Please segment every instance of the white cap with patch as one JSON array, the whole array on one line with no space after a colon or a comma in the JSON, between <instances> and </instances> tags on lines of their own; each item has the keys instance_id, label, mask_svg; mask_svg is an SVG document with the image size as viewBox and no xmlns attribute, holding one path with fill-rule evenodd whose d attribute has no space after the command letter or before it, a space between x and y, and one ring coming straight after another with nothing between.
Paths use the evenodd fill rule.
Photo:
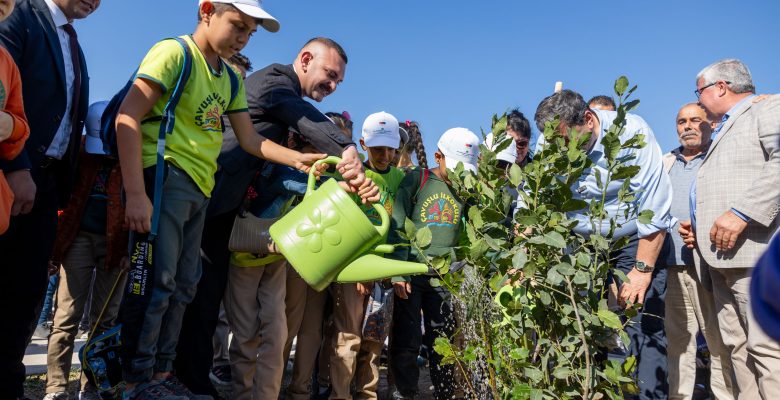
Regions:
<instances>
[{"instance_id":1,"label":"white cap with patch","mask_svg":"<svg viewBox=\"0 0 780 400\"><path fill-rule=\"evenodd\" d=\"M512 141L507 147L497 153L496 154L496 159L507 162L512 163L516 162L517 154L517 150L516 146L512 137L505 136L505 138ZM498 139L494 141L494 137L491 131L487 136L485 142L485 146L493 151L497 148L500 143L506 139Z\"/></svg>"},{"instance_id":2,"label":"white cap with patch","mask_svg":"<svg viewBox=\"0 0 780 400\"><path fill-rule=\"evenodd\" d=\"M389 147L394 149L398 149L400 144L401 136L399 129L399 124L396 118L390 114L383 111L368 116L364 122L362 128L362 135L364 142L367 147Z\"/></svg>"},{"instance_id":3,"label":"white cap with patch","mask_svg":"<svg viewBox=\"0 0 780 400\"><path fill-rule=\"evenodd\" d=\"M236 7L237 9L251 17L261 20L260 25L268 31L271 32L277 32L280 28L279 22L262 8L260 0L199 0L199 5L205 3L205 2L216 3L230 4Z\"/></svg>"},{"instance_id":4,"label":"white cap with patch","mask_svg":"<svg viewBox=\"0 0 780 400\"><path fill-rule=\"evenodd\" d=\"M438 148L445 157L446 168L454 170L459 162L463 164L464 168L476 174L479 151L480 140L476 134L465 128L453 128L448 130L442 135L437 144Z\"/></svg>"}]
</instances>

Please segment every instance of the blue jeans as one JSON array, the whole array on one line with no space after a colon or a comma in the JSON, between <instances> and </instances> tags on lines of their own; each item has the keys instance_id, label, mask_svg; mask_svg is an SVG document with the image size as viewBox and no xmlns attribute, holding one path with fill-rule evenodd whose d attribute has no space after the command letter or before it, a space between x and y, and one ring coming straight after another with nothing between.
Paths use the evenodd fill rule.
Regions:
<instances>
[{"instance_id":1,"label":"blue jeans","mask_svg":"<svg viewBox=\"0 0 780 400\"><path fill-rule=\"evenodd\" d=\"M53 297L57 289L59 275L55 274L50 276L48 285L44 301L39 318L37 324L39 326L44 325L48 321L51 314L52 313Z\"/></svg>"},{"instance_id":2,"label":"blue jeans","mask_svg":"<svg viewBox=\"0 0 780 400\"><path fill-rule=\"evenodd\" d=\"M120 319L122 323L123 365L125 380L130 383L139 383L150 380L154 372L172 372L183 315L186 307L194 297L201 272L200 244L208 199L189 176L182 170L169 164L164 180L158 233L153 252L153 277L151 294L143 304L143 312L137 314L137 296L126 296L120 311ZM147 186L153 186L154 166L145 170ZM151 190L147 187L147 194L152 198ZM131 247L135 242L135 238L131 237ZM133 282L129 279L128 290Z\"/></svg>"},{"instance_id":3,"label":"blue jeans","mask_svg":"<svg viewBox=\"0 0 780 400\"><path fill-rule=\"evenodd\" d=\"M637 365L634 376L640 390L638 396L627 395L625 399L668 399L668 375L666 346L667 342L664 328L666 279L667 271L665 267L658 267L654 270L651 283L647 293L643 307L639 313L625 329L631 341L628 347L628 354L636 357ZM628 274L636 263L636 255L638 244L638 237L633 237L625 248L615 252L611 255L614 268ZM617 278L613 276L619 288L621 283Z\"/></svg>"}]
</instances>

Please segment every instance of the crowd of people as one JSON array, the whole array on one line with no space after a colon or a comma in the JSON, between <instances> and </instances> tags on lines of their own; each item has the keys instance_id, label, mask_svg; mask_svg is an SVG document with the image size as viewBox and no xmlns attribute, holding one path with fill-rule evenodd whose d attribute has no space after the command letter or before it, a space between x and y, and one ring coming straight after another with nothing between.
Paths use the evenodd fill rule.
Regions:
<instances>
[{"instance_id":1,"label":"crowd of people","mask_svg":"<svg viewBox=\"0 0 780 400\"><path fill-rule=\"evenodd\" d=\"M253 72L251 62L240 53L258 27L276 33L281 25L254 0L199 0L195 33L157 42L144 58L128 88L113 102L90 102L87 66L72 22L90 16L101 0L0 0L0 246L8 284L0 293L7 319L0 356L0 396L25 399L23 356L34 332L48 338L46 400L66 399L75 341L85 318L91 340L121 323L121 393L101 389L83 373L78 398L171 399L220 398L215 386L227 386L235 399L277 399L282 391L282 379L294 344L295 356L286 398L377 399L380 361L386 356L394 400L418 397L420 365L429 364L435 399L461 397L454 369L432 350L434 337L452 338L458 328L447 289L431 284L431 275L402 276L378 282L333 283L324 291L314 290L278 253L266 229L306 192L309 171L338 182L375 224L381 219L371 204L381 204L392 218L387 243L402 244L405 221L431 229L432 241L424 250L401 245L387 258L411 262L447 253L460 243L468 209L451 186L449 174L460 165L468 173L477 173L480 144L494 149L496 137L484 141L468 129L456 127L441 134L429 166L419 123L382 111L367 116L356 139L349 112L320 112L307 98L317 103L334 92L345 77L348 53L334 40L318 36L304 44L291 64L272 64ZM571 189L579 200L603 199L607 213L621 222L614 238L629 238L625 247L612 253L616 273L611 279L618 305L644 304L627 331L630 341L625 353L636 356L637 399L692 399L695 389L697 338L704 338L710 353L710 388L714 399L768 399L780 396L780 303L772 294L780 285L776 239L769 252L780 208L780 95L757 95L747 65L730 58L708 65L695 78L696 101L682 106L675 119L680 146L663 155L651 128L639 115L627 114L620 141L644 134L645 146L620 151L640 172L629 181L639 209L654 211L649 222L625 215L618 199L619 184L601 189L598 176L607 174L602 137L617 115L612 97L596 96L588 102L576 91L562 90L541 100L533 119L540 132L557 117L559 134L592 133L585 147L594 165ZM518 109L507 113L506 135L514 143L496 153L499 166L526 165L544 140L531 144L531 123ZM239 220L251 214L262 228L252 250L236 250L231 240ZM580 235L610 228L592 224L584 210L569 212ZM136 251L154 243L146 270ZM314 163L330 155L341 157L333 169ZM761 280L750 278L761 255Z\"/></svg>"}]
</instances>

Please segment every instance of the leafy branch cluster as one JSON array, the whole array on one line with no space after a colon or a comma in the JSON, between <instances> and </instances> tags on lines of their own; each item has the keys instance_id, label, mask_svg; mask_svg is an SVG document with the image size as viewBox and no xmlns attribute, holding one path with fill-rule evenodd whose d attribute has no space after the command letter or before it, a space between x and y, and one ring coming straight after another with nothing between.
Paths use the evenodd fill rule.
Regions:
<instances>
[{"instance_id":1,"label":"leafy branch cluster","mask_svg":"<svg viewBox=\"0 0 780 400\"><path fill-rule=\"evenodd\" d=\"M618 196L624 218L651 219L652 212L638 210L636 193L629 187L630 179L638 173L640 167L631 163L630 149L644 147L644 137L637 135L621 143L627 113L638 105L638 100L628 100L636 87L629 88L628 80L621 76L613 86L620 103L614 122L601 139L607 164L607 175L595 174L601 198L586 202L571 190L572 186L592 170L593 162L588 156L591 133L570 130L562 135L557 119L545 125L543 143L531 162L522 168L514 164L507 170L497 168L496 153L514 143L506 135L506 116L493 116L491 130L495 138L504 138L495 150L482 146L477 176L464 173L460 167L450 177L454 191L468 206L464 239L449 255L426 260L438 274L431 284L445 286L453 295L459 327L457 338L437 338L435 349L447 362L456 364L463 378L465 389L469 397L525 399L621 399L624 392L636 390L630 375L635 367L635 359L608 360L605 351L620 342L629 344L623 320L607 305L609 271L625 281L625 275L610 268L610 253L625 246L629 238L612 238L621 224L605 212L605 196L609 185L620 185ZM408 220L402 233L420 253L431 242L431 232L426 228L418 230ZM594 234L581 236L572 230L578 223L566 213L586 209ZM509 213L517 192L520 197L515 215ZM624 311L627 318L636 315L637 307L631 306Z\"/></svg>"}]
</instances>

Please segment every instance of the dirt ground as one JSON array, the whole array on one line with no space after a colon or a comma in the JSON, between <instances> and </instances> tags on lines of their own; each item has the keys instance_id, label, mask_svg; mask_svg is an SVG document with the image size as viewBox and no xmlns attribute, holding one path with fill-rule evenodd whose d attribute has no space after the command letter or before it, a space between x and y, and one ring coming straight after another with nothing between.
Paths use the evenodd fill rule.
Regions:
<instances>
[{"instance_id":1,"label":"dirt ground","mask_svg":"<svg viewBox=\"0 0 780 400\"><path fill-rule=\"evenodd\" d=\"M46 374L28 376L25 385L25 390L26 396L33 400L42 399L45 395L45 388ZM433 399L432 393L432 386L427 368L422 368L419 381L420 393L417 399L424 400L429 400ZM390 399L392 394L388 386L387 377L387 368L383 365L380 370L380 377L378 391L379 400L383 400ZM72 400L78 400L78 387L77 382L80 375L79 370L71 371L70 378L70 383L68 391ZM230 394L229 388L218 388L225 399L230 399ZM279 398L284 400L284 388L289 380L289 373L286 373L282 392Z\"/></svg>"}]
</instances>

